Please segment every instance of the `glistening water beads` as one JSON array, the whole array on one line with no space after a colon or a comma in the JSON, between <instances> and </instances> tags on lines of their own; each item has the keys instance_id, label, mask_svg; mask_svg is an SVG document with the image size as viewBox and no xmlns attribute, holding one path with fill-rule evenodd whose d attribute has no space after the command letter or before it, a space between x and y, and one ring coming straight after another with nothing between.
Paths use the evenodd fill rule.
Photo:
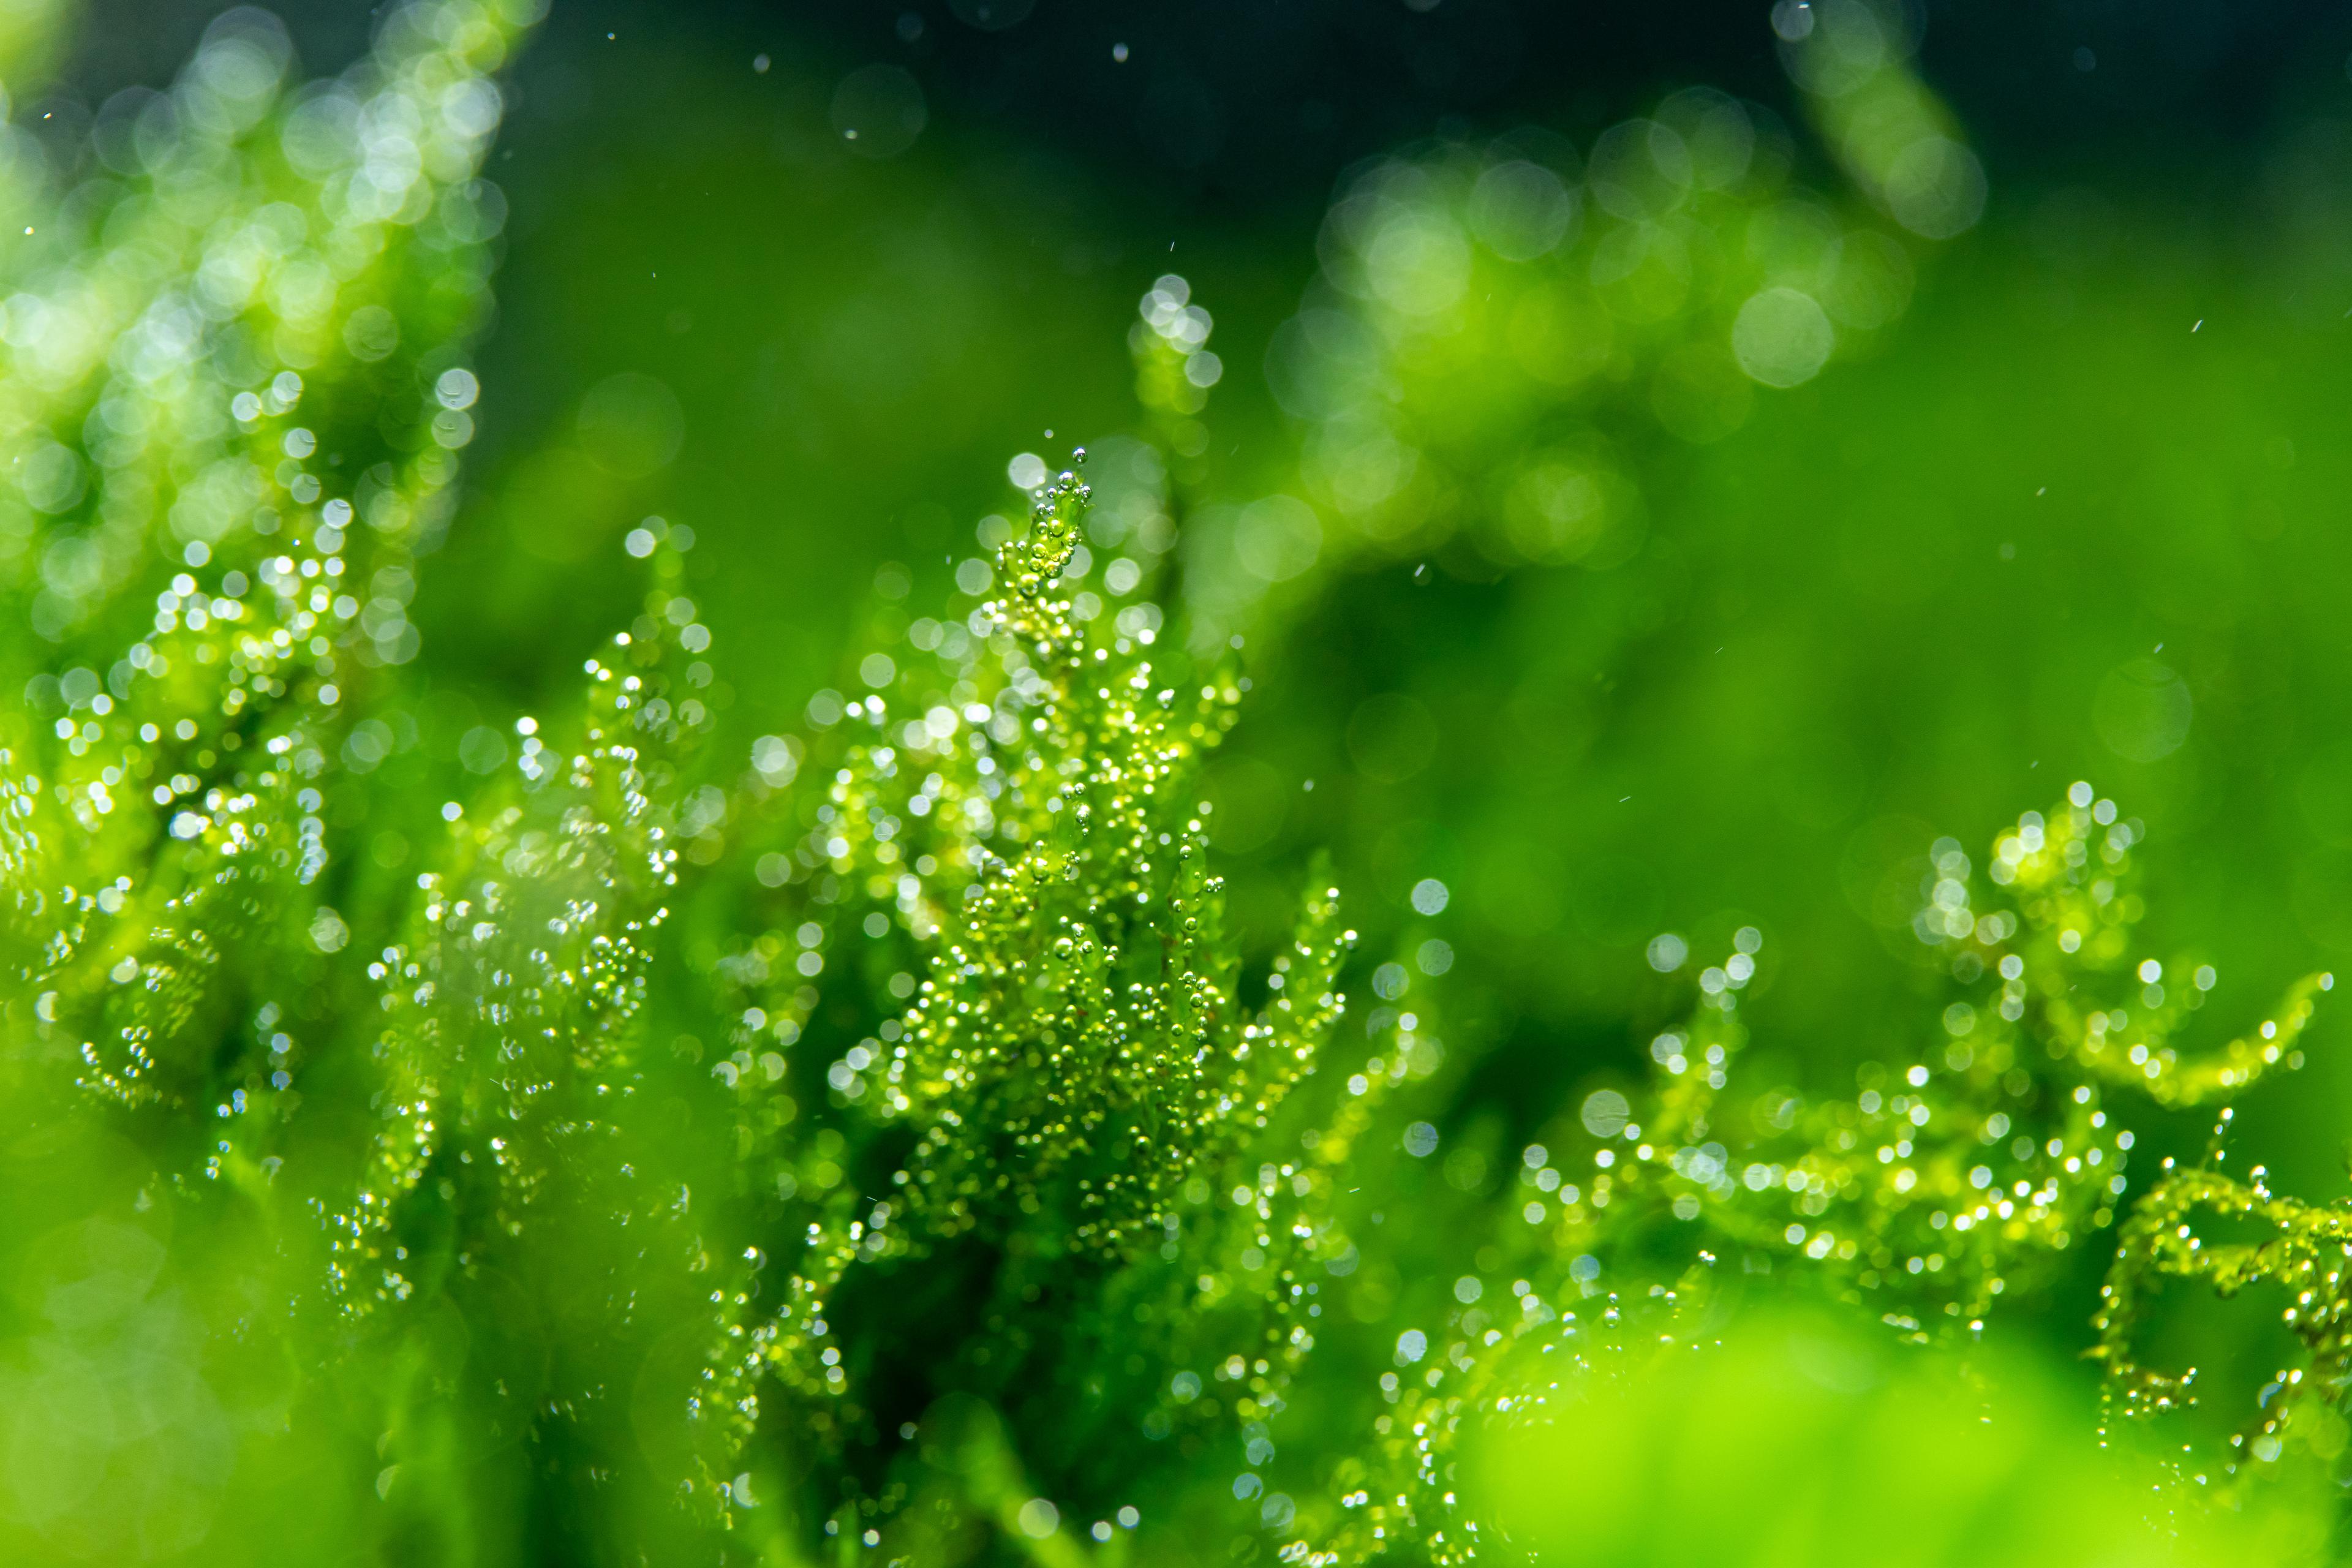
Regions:
<instances>
[{"instance_id":1,"label":"glistening water beads","mask_svg":"<svg viewBox=\"0 0 2352 1568\"><path fill-rule=\"evenodd\" d=\"M33 636L0 789L14 1149L121 1173L88 1215L10 1222L11 1276L56 1283L10 1367L8 1528L48 1548L123 1558L201 1533L236 1479L219 1466L237 1367L299 1365L296 1390L242 1428L321 1448L358 1481L334 1544L470 1533L511 1494L599 1542L661 1547L725 1523L792 1554L823 1542L919 1563L997 1548L1054 1555L1192 1550L1159 1516L1193 1508L1297 1561L1473 1554L1484 1528L1455 1475L1465 1435L1551 1419L1574 1384L1710 1337L1722 1271L1816 1281L1908 1340L1958 1340L2123 1215L2101 1329L2125 1408L2177 1404L2182 1381L2140 1364L2140 1309L2159 1276L2285 1284L2312 1366L2284 1369L2225 1465L2340 1444L2340 1221L2208 1169L2170 1173L2129 1205L2137 1110L2228 1099L2296 1055L2319 975L2221 1052L2176 1044L2214 980L2198 963L2135 947L2137 827L2085 788L2000 835L1985 867L1939 843L1916 931L1953 976L1933 1048L1833 1099L1742 1084L1743 998L1770 953L1753 927L1699 974L1693 1016L1649 1042L1654 1084L1580 1094L1559 1135L1524 1149L1440 1315L1402 1326L1360 1430L1300 1419L1329 1302L1386 1247L1371 1186L1400 1160L1454 1157L1414 1088L1439 1057L1441 985L1403 1001L1404 963L1372 968L1365 1044L1341 1045L1352 937L1319 874L1269 960L1244 965L1208 858L1202 771L1247 691L1231 647L1169 588L1177 474L1206 450L1212 321L1180 277L1152 286L1132 334L1147 429L1031 475L1028 520L959 568L960 595L855 660L859 695L719 756L715 639L687 586L685 530L647 522L626 543L647 574L642 615L584 662L578 697L472 747L480 780L414 811L412 596L479 409L466 354L503 204L478 176L522 8L432 3L391 13L368 59L338 81L289 95L283 38L249 12L226 21L162 103L103 121L83 167L17 145L5 168L27 228L4 316L6 584ZM1898 252L1729 176L1746 110L1696 95L1593 149L1608 226L1574 276L1537 276L1512 320L1609 291L1636 315L1665 298L1693 210L1721 195L1762 268L1698 314L1710 360L1640 359L1661 420L1706 414L1724 369L1784 385L1902 299ZM1567 253L1569 185L1528 157L1369 187L1333 229L1410 369L1479 237L1498 267ZM1910 140L1848 150L1871 197L1924 235L1958 212L1968 173L1916 102L1852 121ZM1563 458L1458 514L1528 559L1570 560L1604 482ZM1248 569L1299 578L1297 513L1265 511ZM120 1399L156 1418L105 1436L43 1422ZM1573 370L1590 338L1527 334L1535 374ZM1823 8L1822 38L1878 71L1850 7ZM1360 441L1322 479L1367 486L1389 473ZM162 1278L227 1304L192 1331ZM2265 1242L2207 1241L2212 1214L2272 1227Z\"/></svg>"}]
</instances>

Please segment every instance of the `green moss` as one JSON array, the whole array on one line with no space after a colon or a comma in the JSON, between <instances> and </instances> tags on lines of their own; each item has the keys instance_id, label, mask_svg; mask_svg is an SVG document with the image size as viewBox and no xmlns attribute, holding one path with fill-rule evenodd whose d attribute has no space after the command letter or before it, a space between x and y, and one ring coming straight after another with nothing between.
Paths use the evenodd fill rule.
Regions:
<instances>
[{"instance_id":1,"label":"green moss","mask_svg":"<svg viewBox=\"0 0 2352 1568\"><path fill-rule=\"evenodd\" d=\"M217 27L171 94L69 169L14 141L0 204L30 218L0 325L0 580L22 623L0 776L10 1214L0 1222L8 1453L0 1538L20 1560L775 1561L1203 1560L1467 1562L1508 1534L1460 1470L1465 1455L1537 1453L1600 1396L1717 1353L1745 1297L1822 1302L1906 1347L1968 1355L2005 1303L2062 1295L2070 1257L2121 1238L2095 1327L2118 1407L2161 1415L2188 1386L2143 1360L2144 1308L2165 1279L2284 1288L2304 1362L2267 1385L2216 1474L2344 1450L2342 1215L2172 1163L2136 1197L2125 1173L2160 1119L2295 1068L2323 973L2219 1049L2187 1047L2211 970L2140 945L2139 826L2084 785L2000 834L1983 865L1939 840L1911 931L1938 973L1912 1054L1868 1064L1850 1098L1751 1068L1747 998L1775 954L1745 925L1649 1048L1650 1076L1538 1110L1545 1142L1507 1148L1423 1119L1454 1003L1444 941L1375 963L1318 863L1273 952L1248 950L1211 847L1213 763L1248 698L1247 634L1314 593L1336 562L1465 547L1494 570L1610 562L1639 543L1642 496L1611 452L1629 405L1694 441L1726 434L1762 385L1791 385L1900 313L1912 262L1890 237L1792 193L1780 149L1730 100L1684 92L1591 153L1607 215L1577 213L1556 144L1384 164L1332 216L1333 278L1276 364L1312 422L1298 489L1230 512L1202 504L1213 323L1181 277L1158 279L1133 325L1139 428L1018 481L1028 513L942 597L845 654L845 682L743 750L715 742L730 664L688 589L692 530L648 517L625 542L643 605L545 712L471 724L438 763L418 742L438 710L405 610L455 507L502 199L478 178L525 7L434 0L391 12L368 58L335 83L289 92L284 38L249 12ZM1791 58L1863 193L1917 236L1947 235L1974 165L1869 14L1843 7ZM1407 1205L1475 1268L1424 1283ZM2194 1226L2220 1216L2271 1234L2207 1246Z\"/></svg>"}]
</instances>

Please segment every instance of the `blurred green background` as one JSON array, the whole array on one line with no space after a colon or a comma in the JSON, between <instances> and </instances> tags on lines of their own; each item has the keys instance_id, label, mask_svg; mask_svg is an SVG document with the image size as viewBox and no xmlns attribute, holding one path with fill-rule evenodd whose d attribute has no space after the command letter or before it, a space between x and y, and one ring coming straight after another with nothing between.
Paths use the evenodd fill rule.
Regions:
<instances>
[{"instance_id":1,"label":"blurred green background","mask_svg":"<svg viewBox=\"0 0 2352 1568\"><path fill-rule=\"evenodd\" d=\"M1750 922L1768 936L1748 1017L1769 1077L1840 1090L1860 1063L1909 1056L1935 1037L1941 984L1907 924L1930 842L1947 833L1978 855L1999 826L2087 777L2147 823L2153 935L2221 968L2219 1028L2250 1017L2290 976L2352 956L2352 571L2344 361L2352 319L2352 19L2321 5L2122 6L1926 6L1919 68L1986 163L1982 221L1918 257L1916 295L1903 320L1716 442L1690 444L1634 408L1612 431L1647 513L1639 549L1607 566L1496 567L1461 551L1341 562L1250 645L1254 697L1218 776L1223 850L1245 925L1269 947L1308 854L1328 846L1374 960L1441 937L1455 953L1437 1004L1448 1051L1425 1113L1501 1172L1596 1077L1629 1078L1686 988L1643 960L1664 930L1711 952ZM1576 142L1693 83L1737 93L1781 121L1806 184L1844 191L1780 66L1764 5L1628 9L1464 0L1122 5L560 4L520 68L495 174L511 205L466 501L423 578L421 743L454 771L464 734L568 692L583 656L636 609L617 540L652 512L695 529L694 590L725 657L727 746L791 726L818 689L848 686L865 637L944 592L982 518L1014 504L1004 465L1135 424L1125 331L1139 295L1168 270L1188 278L1224 363L1195 493L1213 505L1295 488L1305 433L1268 387L1267 348L1316 284L1325 210L1362 160L1544 126ZM2253 1096L2239 1134L2294 1193L2336 1197L2352 1075L2329 1023L2306 1073ZM175 68L213 8L123 0L71 63L62 113ZM1432 1295L1465 1266L1451 1210L1493 1195L1401 1194L1395 1293ZM289 9L308 71L337 68L365 41L359 6ZM2022 1314L2047 1354L2084 1343L2095 1247L2079 1289ZM1416 913L1408 891L1431 877L1453 889L1441 915Z\"/></svg>"}]
</instances>

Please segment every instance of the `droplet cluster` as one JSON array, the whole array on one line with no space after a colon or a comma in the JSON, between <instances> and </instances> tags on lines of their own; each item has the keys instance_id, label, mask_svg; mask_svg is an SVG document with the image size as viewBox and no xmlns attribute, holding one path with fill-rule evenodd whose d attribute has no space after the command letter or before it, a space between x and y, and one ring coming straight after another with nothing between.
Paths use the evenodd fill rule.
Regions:
<instances>
[{"instance_id":1,"label":"droplet cluster","mask_svg":"<svg viewBox=\"0 0 2352 1568\"><path fill-rule=\"evenodd\" d=\"M2204 1171L2166 1173L2134 1203L2126 1198L2135 1132L2123 1111L2229 1099L2267 1072L2301 1067L2296 1043L2331 975L2307 976L2247 1036L2191 1054L2174 1041L2219 980L2210 964L2147 955L2133 933L2145 910L2133 862L2145 829L2080 783L2053 811L2028 814L1997 837L1981 881L1956 841L1938 841L1915 931L1953 985L1927 1049L1908 1063L1866 1065L1853 1098L1823 1099L1777 1087L1739 1092L1740 997L1764 949L1760 932L1744 928L1725 960L1699 973L1696 1011L1651 1043L1658 1079L1643 1103L1612 1088L1585 1097L1573 1130L1525 1151L1525 1205L1498 1250L1511 1282L1465 1276L1445 1326L1401 1337L1396 1374L1384 1377L1373 1452L1344 1467L1329 1529L1307 1552L1346 1561L1408 1547L1439 1563L1475 1558L1479 1524L1457 1507L1452 1465L1461 1437L1499 1425L1564 1418L1593 1377L1633 1377L1657 1346L1706 1342L1706 1309L1727 1268L1749 1275L1811 1266L1822 1286L1914 1343L1972 1342L2004 1293L2038 1287L2061 1254L2121 1222L2121 1247L2097 1322L2123 1408L2137 1415L2179 1401L2186 1380L2146 1370L2133 1352L2141 1300L2159 1276L2201 1279L2224 1290L2274 1280L2298 1291L2285 1320L2311 1351L2312 1370L2280 1383L2294 1390L2345 1354L2342 1217ZM2275 1241L2209 1248L2189 1223L2199 1210L2271 1225ZM2294 1404L2274 1397L2242 1445L2279 1438Z\"/></svg>"},{"instance_id":2,"label":"droplet cluster","mask_svg":"<svg viewBox=\"0 0 2352 1568\"><path fill-rule=\"evenodd\" d=\"M1095 1293L1142 1343L1209 1363L1233 1393L1207 1399L1164 1382L1147 1398L1160 1428L1259 1423L1280 1408L1279 1388L1313 1344L1311 1264L1348 1247L1328 1219L1332 1164L1346 1152L1342 1131L1317 1159L1267 1162L1262 1155L1290 1092L1316 1068L1347 1007L1337 979L1355 938L1339 924L1337 889L1314 885L1291 939L1261 970L1245 974L1209 860L1202 767L1233 724L1242 689L1232 670L1160 644L1158 617L1131 614L1145 574L1127 555L1096 567L1092 552L1129 531L1089 531L1086 453L1059 473L1036 473L1025 528L1003 539L991 571L969 574L961 605L905 648L858 662L866 696L821 699L809 738L761 742L740 831L774 893L767 928L719 963L740 1047L714 1072L739 1095L755 1183L781 1194L771 1263L785 1274L776 1309L747 1324L745 1374L782 1391L782 1421L836 1442L894 1426L860 1381L891 1327L853 1308L866 1278L919 1279L929 1260L976 1243L1008 1260L976 1341L938 1342L941 1358L1022 1355L1009 1319L1045 1289ZM830 977L863 952L903 966L875 988L889 1004L862 1037L841 1036L820 1078L793 1065L822 1037ZM1181 279L1163 279L1145 302L1137 351L1145 382L1189 324ZM858 1498L857 1519L890 1537L906 1499ZM863 1151L891 1153L861 1182L844 1168ZM803 1110L793 1085L815 1079L825 1103ZM1360 1130L1367 1106L1351 1100L1344 1125Z\"/></svg>"}]
</instances>

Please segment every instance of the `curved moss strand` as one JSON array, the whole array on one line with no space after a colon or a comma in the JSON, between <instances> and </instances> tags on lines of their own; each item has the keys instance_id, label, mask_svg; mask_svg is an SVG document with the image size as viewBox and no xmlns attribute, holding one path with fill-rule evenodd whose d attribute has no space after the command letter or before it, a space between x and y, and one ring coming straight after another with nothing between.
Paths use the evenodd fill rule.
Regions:
<instances>
[{"instance_id":1,"label":"curved moss strand","mask_svg":"<svg viewBox=\"0 0 2352 1568\"><path fill-rule=\"evenodd\" d=\"M2287 1312L2315 1359L2286 1388L2335 1387L2323 1373L2343 1356L2342 1218L2207 1176L2168 1174L2127 1208L2123 1198L2133 1134L2107 1101L2127 1087L2162 1108L2232 1096L2267 1071L2301 1066L2296 1042L2332 976L2299 980L2262 1026L2214 1051L2186 1055L2172 1041L2202 1003L2210 974L2144 958L2135 945L2137 829L2077 784L2063 804L1996 837L1987 900L1958 849L1939 847L1938 879L1917 931L1963 995L1942 1019L1945 1044L1853 1099L1811 1100L1777 1089L1748 1101L1731 1098L1745 1036L1729 963L1706 971L1695 1013L1661 1037L1661 1079L1619 1135L1549 1139L1545 1157L1564 1178L1540 1225L1506 1225L1505 1272L1520 1275L1515 1310L1494 1280L1426 1337L1427 1352L1389 1387L1367 1451L1338 1472L1336 1498L1303 1504L1292 1561L1338 1563L1408 1550L1450 1564L1475 1559L1479 1526L1457 1504L1452 1458L1464 1431L1536 1418L1578 1380L1638 1363L1639 1346L1689 1342L1719 1258L1816 1268L1827 1288L1913 1342L1970 1341L2006 1293L2040 1289L2058 1256L2127 1215L2098 1322L2114 1386L2128 1413L2168 1407L2184 1386L2127 1361L2140 1285L2164 1271L2233 1289L2262 1279L2302 1289ZM2281 1226L2279 1242L2208 1251L2180 1222L2200 1203ZM1660 1276L1653 1246L1679 1226L1684 1269ZM2267 1422L2241 1441L2284 1432L2293 1409L2273 1398Z\"/></svg>"},{"instance_id":2,"label":"curved moss strand","mask_svg":"<svg viewBox=\"0 0 2352 1568\"><path fill-rule=\"evenodd\" d=\"M2221 1473L2218 1486L2204 1473L2195 1477L2226 1497L2242 1489L2294 1440L2330 1459L2345 1446L2342 1406L2352 1370L2352 1213L2341 1205L2314 1205L2271 1192L2258 1169L2243 1183L2210 1169L2176 1169L2168 1167L2126 1220L2093 1323L2100 1338L2092 1353L2105 1363L2109 1415L2148 1422L2195 1402L2196 1368L2167 1372L2144 1362L2139 1348L2148 1300L2168 1279L2200 1282L2222 1298L2267 1285L2288 1297L2280 1320L2304 1349L2302 1365L2282 1368L2261 1394L2236 1389L2225 1394L2252 1407L2229 1441L2229 1451L2205 1460ZM2268 1234L2261 1241L2215 1241L2199 1234L2200 1220L2224 1223L2241 1233L2249 1224Z\"/></svg>"}]
</instances>

